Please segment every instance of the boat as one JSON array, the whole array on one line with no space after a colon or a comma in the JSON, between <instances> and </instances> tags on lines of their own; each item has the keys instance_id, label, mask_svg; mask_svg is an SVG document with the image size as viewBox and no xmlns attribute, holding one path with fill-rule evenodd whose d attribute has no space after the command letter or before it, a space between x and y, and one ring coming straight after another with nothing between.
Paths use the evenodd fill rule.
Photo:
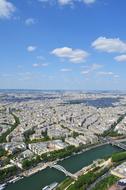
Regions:
<instances>
[{"instance_id":1,"label":"boat","mask_svg":"<svg viewBox=\"0 0 126 190\"><path fill-rule=\"evenodd\" d=\"M2 184L1 186L0 184L0 190L3 190L6 186L6 184Z\"/></svg>"},{"instance_id":2,"label":"boat","mask_svg":"<svg viewBox=\"0 0 126 190\"><path fill-rule=\"evenodd\" d=\"M13 178L13 179L8 182L10 183L14 183L23 178L24 177L17 177Z\"/></svg>"},{"instance_id":3,"label":"boat","mask_svg":"<svg viewBox=\"0 0 126 190\"><path fill-rule=\"evenodd\" d=\"M56 182L53 183L48 186L44 186L46 187L42 188L42 190L54 190L58 185L58 183Z\"/></svg>"}]
</instances>

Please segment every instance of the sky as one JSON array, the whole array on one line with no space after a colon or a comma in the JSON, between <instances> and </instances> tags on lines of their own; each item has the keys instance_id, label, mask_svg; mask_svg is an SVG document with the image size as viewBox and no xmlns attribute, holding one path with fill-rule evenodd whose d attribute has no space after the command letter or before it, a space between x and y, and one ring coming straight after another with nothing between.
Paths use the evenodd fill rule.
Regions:
<instances>
[{"instance_id":1,"label":"sky","mask_svg":"<svg viewBox=\"0 0 126 190\"><path fill-rule=\"evenodd\" d=\"M20 0L0 0L0 89L55 89L78 90L126 90L126 10L126 0Z\"/></svg>"}]
</instances>

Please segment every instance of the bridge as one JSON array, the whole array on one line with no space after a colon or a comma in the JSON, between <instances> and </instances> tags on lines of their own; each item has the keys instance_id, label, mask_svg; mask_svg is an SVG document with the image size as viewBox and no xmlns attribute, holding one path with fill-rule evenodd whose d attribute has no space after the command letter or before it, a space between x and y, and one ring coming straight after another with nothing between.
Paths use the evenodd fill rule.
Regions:
<instances>
[{"instance_id":1,"label":"bridge","mask_svg":"<svg viewBox=\"0 0 126 190\"><path fill-rule=\"evenodd\" d=\"M113 140L109 141L109 143L122 149L126 151L126 144L120 143L122 142L112 141Z\"/></svg>"},{"instance_id":2,"label":"bridge","mask_svg":"<svg viewBox=\"0 0 126 190\"><path fill-rule=\"evenodd\" d=\"M53 165L48 166L51 168L54 168L64 173L65 175L70 177L74 179L77 179L77 176L76 175L71 173L64 168L64 167L60 165L55 164Z\"/></svg>"},{"instance_id":3,"label":"bridge","mask_svg":"<svg viewBox=\"0 0 126 190\"><path fill-rule=\"evenodd\" d=\"M126 139L120 139L122 140L118 139L120 140L114 140L110 137L101 137L100 140L102 143L106 143L110 144L114 146L116 146L126 151L126 144L122 143L125 141L126 141Z\"/></svg>"}]
</instances>

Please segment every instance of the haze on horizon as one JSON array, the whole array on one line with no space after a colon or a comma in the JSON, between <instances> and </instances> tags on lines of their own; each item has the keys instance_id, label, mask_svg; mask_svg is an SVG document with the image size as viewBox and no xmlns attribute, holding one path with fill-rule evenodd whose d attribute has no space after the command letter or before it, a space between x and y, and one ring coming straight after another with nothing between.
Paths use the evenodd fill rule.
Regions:
<instances>
[{"instance_id":1,"label":"haze on horizon","mask_svg":"<svg viewBox=\"0 0 126 190\"><path fill-rule=\"evenodd\" d=\"M126 90L126 38L125 26L126 10L126 1L104 0L24 0L20 1L14 0L0 0L0 89L67 89L72 90L76 89L91 90Z\"/></svg>"}]
</instances>

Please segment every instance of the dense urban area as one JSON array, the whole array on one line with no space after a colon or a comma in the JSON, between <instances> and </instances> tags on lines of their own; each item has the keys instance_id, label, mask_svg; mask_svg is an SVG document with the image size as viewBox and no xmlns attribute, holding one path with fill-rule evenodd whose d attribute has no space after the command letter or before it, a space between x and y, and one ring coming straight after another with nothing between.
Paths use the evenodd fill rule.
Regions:
<instances>
[{"instance_id":1,"label":"dense urban area","mask_svg":"<svg viewBox=\"0 0 126 190\"><path fill-rule=\"evenodd\" d=\"M1 190L10 184L28 177L49 167L53 170L61 170L58 172L63 172L67 177L65 180L58 184L54 182L54 189L62 190L64 189L73 190L82 189L105 190L110 189L115 190L120 188L124 189L124 183L126 186L126 168L126 147L125 143L126 139L126 94L117 92L92 92L88 93L79 91L16 91L1 91L0 94L0 178ZM73 174L66 170L60 165L57 162L95 148L106 145L107 143L117 147L119 150L115 153L103 159L94 160L92 164L85 167ZM51 188L47 186L45 189Z\"/></svg>"}]
</instances>

